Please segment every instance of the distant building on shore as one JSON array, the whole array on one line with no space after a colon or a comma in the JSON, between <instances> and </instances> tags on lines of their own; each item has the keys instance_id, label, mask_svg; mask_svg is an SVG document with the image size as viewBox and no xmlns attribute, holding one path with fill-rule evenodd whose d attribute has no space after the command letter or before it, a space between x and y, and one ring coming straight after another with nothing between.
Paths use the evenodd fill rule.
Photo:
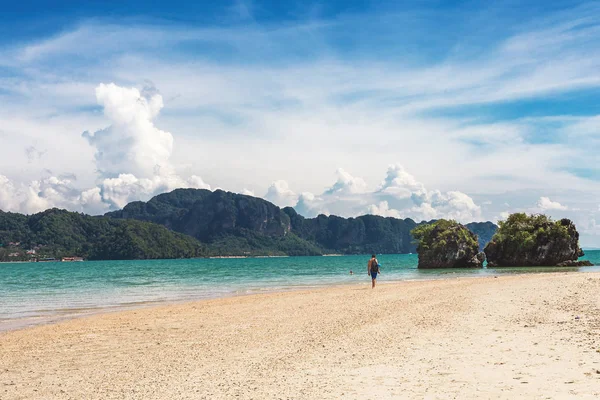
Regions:
<instances>
[{"instance_id":1,"label":"distant building on shore","mask_svg":"<svg viewBox=\"0 0 600 400\"><path fill-rule=\"evenodd\" d=\"M60 260L63 262L80 262L85 260L81 257L64 257Z\"/></svg>"}]
</instances>

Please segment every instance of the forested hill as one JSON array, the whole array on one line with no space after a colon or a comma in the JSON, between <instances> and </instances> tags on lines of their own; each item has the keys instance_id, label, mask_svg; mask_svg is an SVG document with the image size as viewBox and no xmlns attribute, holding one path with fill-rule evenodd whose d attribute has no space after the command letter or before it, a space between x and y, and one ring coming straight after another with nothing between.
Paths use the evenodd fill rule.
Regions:
<instances>
[{"instance_id":1,"label":"forested hill","mask_svg":"<svg viewBox=\"0 0 600 400\"><path fill-rule=\"evenodd\" d=\"M134 202L127 205L124 209L106 214L110 218L125 219L134 219L162 224L170 229L193 237L208 245L211 253L232 255L271 254L306 255L332 253L355 254L376 253L411 253L416 251L409 232L418 224L411 219L399 219L368 215L352 218L320 215L315 218L304 218L289 207L282 209L263 199L219 190L213 192L201 189L179 189L156 196L147 202ZM496 225L488 222L467 224L468 228L478 234L483 245L489 241L497 229Z\"/></svg>"},{"instance_id":2,"label":"forested hill","mask_svg":"<svg viewBox=\"0 0 600 400\"><path fill-rule=\"evenodd\" d=\"M51 209L29 216L13 213L0 212L0 261L15 261L50 258L71 257L75 256L90 259L118 259L181 258L198 257L206 254L205 246L192 237L177 233L157 224L133 220L118 220L105 217L94 217L78 213L55 209Z\"/></svg>"}]
</instances>

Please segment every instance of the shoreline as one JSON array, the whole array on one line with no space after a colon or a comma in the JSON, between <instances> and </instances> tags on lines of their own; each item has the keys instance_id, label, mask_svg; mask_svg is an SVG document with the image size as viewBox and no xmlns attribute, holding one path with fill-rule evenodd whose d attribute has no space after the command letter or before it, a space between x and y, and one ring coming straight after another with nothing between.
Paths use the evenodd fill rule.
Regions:
<instances>
[{"instance_id":1,"label":"shoreline","mask_svg":"<svg viewBox=\"0 0 600 400\"><path fill-rule=\"evenodd\" d=\"M181 299L177 300L152 300L107 306L80 308L50 310L56 314L44 316L25 317L0 320L0 338L3 332L10 332L33 328L40 326L48 326L68 321L129 311L151 309L155 307L164 307L200 303L216 300L231 299L242 297L275 294L296 293L306 291L323 290L339 288L370 287L370 280L366 279L364 281L353 283L344 282L319 285L311 284L283 287L262 288L253 290L249 289L242 292L214 293L205 297ZM451 281L465 279L485 279L515 276L538 276L564 274L600 274L600 271L581 271L573 270L574 267L561 267L564 271L527 272L502 275L487 275L473 276L465 275L453 276L449 274L443 275L419 278L410 278L386 281L378 281L377 286L385 286L400 285L404 283L417 282Z\"/></svg>"},{"instance_id":2,"label":"shoreline","mask_svg":"<svg viewBox=\"0 0 600 400\"><path fill-rule=\"evenodd\" d=\"M597 295L600 288L600 272L509 275L479 279L452 279L395 282L372 289L365 284L231 297L149 307L93 316L0 333L0 383L2 399L86 398L91 399L144 398L149 399L178 398L186 399L269 398L331 399L348 398L501 398L565 398L592 399L600 396L600 306Z\"/></svg>"}]
</instances>

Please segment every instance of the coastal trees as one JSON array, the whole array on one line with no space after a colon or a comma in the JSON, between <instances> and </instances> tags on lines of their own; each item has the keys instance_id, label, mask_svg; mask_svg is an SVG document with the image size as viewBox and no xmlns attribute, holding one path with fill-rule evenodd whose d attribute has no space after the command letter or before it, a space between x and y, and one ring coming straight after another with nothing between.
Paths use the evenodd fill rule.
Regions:
<instances>
[{"instance_id":1,"label":"coastal trees","mask_svg":"<svg viewBox=\"0 0 600 400\"><path fill-rule=\"evenodd\" d=\"M524 213L510 214L506 221L500 221L498 230L486 247L485 251L489 266L541 266L574 265L581 253L578 241L579 237L575 224L569 219L554 221L548 216L541 214L528 215Z\"/></svg>"},{"instance_id":2,"label":"coastal trees","mask_svg":"<svg viewBox=\"0 0 600 400\"><path fill-rule=\"evenodd\" d=\"M430 224L422 224L413 229L411 233L417 243L418 263L418 268L481 268L484 260L484 254L479 252L479 246L477 236L464 226L452 220L445 220L441 219Z\"/></svg>"},{"instance_id":3,"label":"coastal trees","mask_svg":"<svg viewBox=\"0 0 600 400\"><path fill-rule=\"evenodd\" d=\"M205 247L194 238L172 231L161 225L133 220L118 220L105 217L95 217L59 209L50 209L43 212L27 216L21 214L0 212L0 242L1 246L0 261L15 261L24 259L28 260L38 258L58 258L68 256L78 256L90 259L129 259L197 257L205 254Z\"/></svg>"}]
</instances>

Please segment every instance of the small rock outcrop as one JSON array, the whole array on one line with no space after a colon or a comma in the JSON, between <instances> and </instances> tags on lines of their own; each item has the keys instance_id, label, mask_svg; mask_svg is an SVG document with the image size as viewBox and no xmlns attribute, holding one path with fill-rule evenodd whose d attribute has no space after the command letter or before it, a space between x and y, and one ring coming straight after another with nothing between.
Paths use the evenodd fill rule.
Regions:
<instances>
[{"instance_id":1,"label":"small rock outcrop","mask_svg":"<svg viewBox=\"0 0 600 400\"><path fill-rule=\"evenodd\" d=\"M544 215L527 215L523 213L516 213L509 216L507 220L499 222L499 229L490 242L484 249L489 267L514 266L576 266L578 258L582 252L578 244L579 235L573 222L567 218L555 221Z\"/></svg>"},{"instance_id":2,"label":"small rock outcrop","mask_svg":"<svg viewBox=\"0 0 600 400\"><path fill-rule=\"evenodd\" d=\"M558 264L556 265L558 266L563 267L579 267L587 266L591 266L595 265L588 260L574 261L576 260L571 260L569 261L565 261Z\"/></svg>"},{"instance_id":3,"label":"small rock outcrop","mask_svg":"<svg viewBox=\"0 0 600 400\"><path fill-rule=\"evenodd\" d=\"M421 225L415 228L411 233L417 242L418 264L418 268L426 269L429 268L481 268L485 259L485 254L479 251L478 240L477 236L464 226L454 221L443 220L439 220L433 223Z\"/></svg>"}]
</instances>

